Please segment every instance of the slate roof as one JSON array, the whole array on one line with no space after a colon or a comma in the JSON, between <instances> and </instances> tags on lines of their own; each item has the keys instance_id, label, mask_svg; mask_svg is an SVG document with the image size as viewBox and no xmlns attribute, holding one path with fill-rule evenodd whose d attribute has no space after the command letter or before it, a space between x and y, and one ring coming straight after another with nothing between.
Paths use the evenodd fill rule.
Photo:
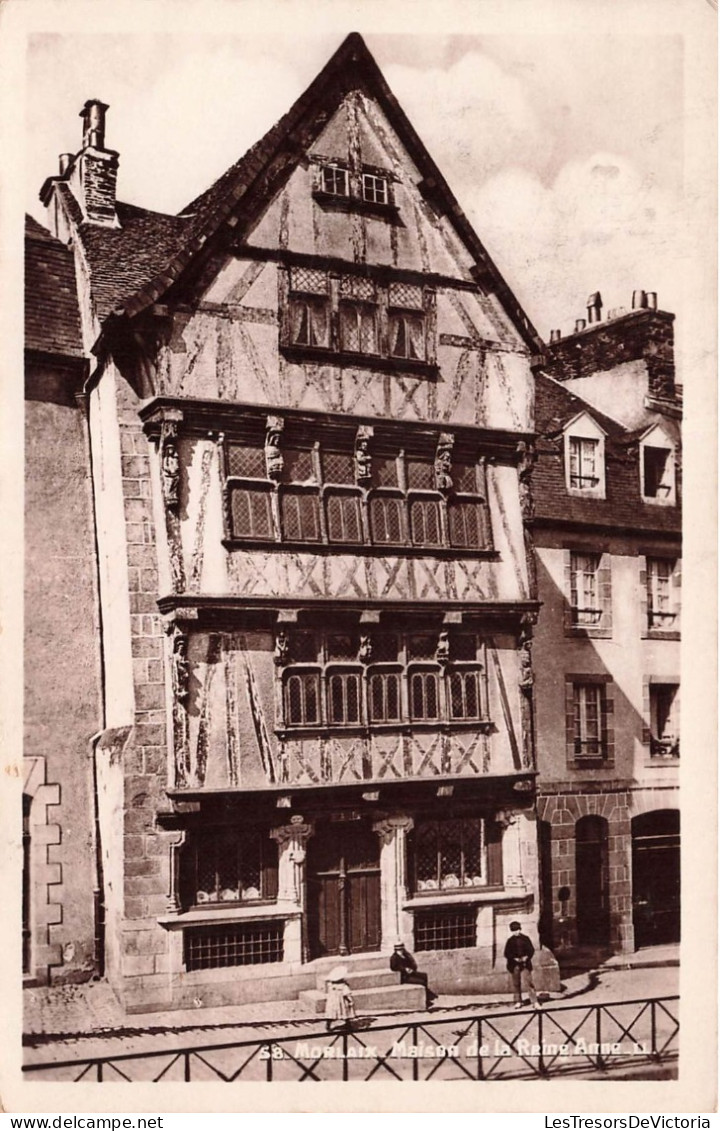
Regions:
<instances>
[{"instance_id":1,"label":"slate roof","mask_svg":"<svg viewBox=\"0 0 720 1131\"><path fill-rule=\"evenodd\" d=\"M533 470L532 484L536 520L544 526L556 523L563 526L605 526L610 530L627 530L681 534L681 506L663 506L644 502L641 497L638 441L656 416L649 414L647 423L639 430L631 431L594 408L554 379L539 371L536 375L536 396L535 405L537 461ZM567 493L565 477L563 427L581 412L586 412L606 433L605 449L606 499L584 498Z\"/></svg>"},{"instance_id":2,"label":"slate roof","mask_svg":"<svg viewBox=\"0 0 720 1131\"><path fill-rule=\"evenodd\" d=\"M475 258L486 285L498 295L529 347L540 353L543 343L470 225L450 189L394 97L360 35L354 33L347 37L320 73L289 110L247 153L175 217L126 205L117 205L122 228L114 230L78 223L80 235L87 252L96 311L101 321L113 312L131 317L160 298L179 277L207 242L218 235L241 201L245 218L274 191L326 120L345 91L359 85L371 89L384 107L433 192ZM68 199L69 189L58 179L57 186Z\"/></svg>"},{"instance_id":3,"label":"slate roof","mask_svg":"<svg viewBox=\"0 0 720 1131\"><path fill-rule=\"evenodd\" d=\"M30 216L26 216L25 233L25 349L63 357L84 358L73 253Z\"/></svg>"}]
</instances>

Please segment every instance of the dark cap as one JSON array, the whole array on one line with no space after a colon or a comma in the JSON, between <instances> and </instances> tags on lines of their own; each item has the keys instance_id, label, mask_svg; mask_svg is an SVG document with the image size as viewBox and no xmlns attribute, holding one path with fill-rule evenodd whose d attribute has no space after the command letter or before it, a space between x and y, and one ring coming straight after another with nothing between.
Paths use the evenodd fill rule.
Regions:
<instances>
[{"instance_id":1,"label":"dark cap","mask_svg":"<svg viewBox=\"0 0 720 1131\"><path fill-rule=\"evenodd\" d=\"M521 930L521 925L518 921L514 921L512 922L511 922L509 927L510 931Z\"/></svg>"}]
</instances>

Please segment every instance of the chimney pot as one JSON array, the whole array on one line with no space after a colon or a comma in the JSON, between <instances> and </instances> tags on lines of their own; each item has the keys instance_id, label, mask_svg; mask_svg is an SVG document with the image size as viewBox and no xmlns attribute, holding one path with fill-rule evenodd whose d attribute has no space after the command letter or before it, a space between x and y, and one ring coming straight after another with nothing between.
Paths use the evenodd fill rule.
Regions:
<instances>
[{"instance_id":1,"label":"chimney pot","mask_svg":"<svg viewBox=\"0 0 720 1131\"><path fill-rule=\"evenodd\" d=\"M550 343L558 342L561 338L561 331L558 329L554 329L550 331Z\"/></svg>"},{"instance_id":2,"label":"chimney pot","mask_svg":"<svg viewBox=\"0 0 720 1131\"><path fill-rule=\"evenodd\" d=\"M63 153L59 155L59 169L60 175L64 175L68 170L73 160L74 156L72 153Z\"/></svg>"},{"instance_id":3,"label":"chimney pot","mask_svg":"<svg viewBox=\"0 0 720 1131\"><path fill-rule=\"evenodd\" d=\"M647 292L645 297L646 299L646 307L651 310L657 310L657 292Z\"/></svg>"},{"instance_id":4,"label":"chimney pot","mask_svg":"<svg viewBox=\"0 0 720 1131\"><path fill-rule=\"evenodd\" d=\"M105 116L108 105L96 99L92 99L85 102L84 106L79 115L83 120L83 148L93 147L104 150L105 130Z\"/></svg>"},{"instance_id":5,"label":"chimney pot","mask_svg":"<svg viewBox=\"0 0 720 1131\"><path fill-rule=\"evenodd\" d=\"M575 332L581 331L585 329L587 324L586 319L582 318L578 318L575 323Z\"/></svg>"},{"instance_id":6,"label":"chimney pot","mask_svg":"<svg viewBox=\"0 0 720 1131\"><path fill-rule=\"evenodd\" d=\"M602 300L600 292L594 292L588 297L586 305L588 316L588 323L601 322Z\"/></svg>"},{"instance_id":7,"label":"chimney pot","mask_svg":"<svg viewBox=\"0 0 720 1131\"><path fill-rule=\"evenodd\" d=\"M632 309L643 309L646 305L646 293L642 290L634 290L632 297Z\"/></svg>"}]
</instances>

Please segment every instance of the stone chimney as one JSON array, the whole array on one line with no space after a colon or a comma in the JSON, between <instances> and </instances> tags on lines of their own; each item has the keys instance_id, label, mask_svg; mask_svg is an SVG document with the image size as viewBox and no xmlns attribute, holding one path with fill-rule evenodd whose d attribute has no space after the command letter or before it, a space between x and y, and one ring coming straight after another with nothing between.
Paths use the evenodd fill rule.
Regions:
<instances>
[{"instance_id":1,"label":"stone chimney","mask_svg":"<svg viewBox=\"0 0 720 1131\"><path fill-rule=\"evenodd\" d=\"M60 154L59 175L48 178L41 189L40 198L48 209L48 218L51 231L61 239L68 239L68 216L56 190L59 184L66 184L81 209L83 221L94 225L116 228L120 226L116 211L116 190L118 163L118 152L105 148L105 117L108 106L96 98L86 102L79 115L83 121L82 146L77 154Z\"/></svg>"}]
</instances>

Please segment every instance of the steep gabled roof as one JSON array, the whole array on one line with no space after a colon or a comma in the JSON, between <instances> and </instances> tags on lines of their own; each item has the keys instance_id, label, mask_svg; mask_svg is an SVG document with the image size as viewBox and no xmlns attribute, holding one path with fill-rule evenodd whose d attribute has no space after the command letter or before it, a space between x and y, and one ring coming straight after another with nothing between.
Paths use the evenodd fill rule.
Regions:
<instances>
[{"instance_id":1,"label":"steep gabled roof","mask_svg":"<svg viewBox=\"0 0 720 1131\"><path fill-rule=\"evenodd\" d=\"M90 251L104 296L97 306L102 318L115 306L115 314L131 317L160 299L194 261L198 252L221 236L229 219L249 220L260 202L265 202L287 177L349 89L364 89L378 101L429 186L433 202L444 210L476 262L478 280L500 299L528 347L535 352L542 352L542 342L468 221L450 189L387 84L361 36L350 34L311 84L288 111L249 151L175 218L135 209L135 216L125 215L131 229L126 239L125 230L99 229L83 225L81 234ZM99 261L107 254L109 260L102 268Z\"/></svg>"},{"instance_id":2,"label":"steep gabled roof","mask_svg":"<svg viewBox=\"0 0 720 1131\"><path fill-rule=\"evenodd\" d=\"M26 216L25 231L25 349L66 358L83 358L83 349L73 253L30 216Z\"/></svg>"}]
</instances>

